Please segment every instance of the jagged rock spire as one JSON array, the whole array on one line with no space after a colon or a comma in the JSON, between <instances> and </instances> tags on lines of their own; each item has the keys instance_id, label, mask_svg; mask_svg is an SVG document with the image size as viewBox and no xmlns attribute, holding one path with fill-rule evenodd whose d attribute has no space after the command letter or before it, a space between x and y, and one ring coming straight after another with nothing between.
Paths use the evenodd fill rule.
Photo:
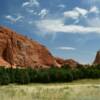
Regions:
<instances>
[{"instance_id":1,"label":"jagged rock spire","mask_svg":"<svg viewBox=\"0 0 100 100\"><path fill-rule=\"evenodd\" d=\"M100 64L100 50L98 50L94 61L93 64L96 64L94 65Z\"/></svg>"}]
</instances>

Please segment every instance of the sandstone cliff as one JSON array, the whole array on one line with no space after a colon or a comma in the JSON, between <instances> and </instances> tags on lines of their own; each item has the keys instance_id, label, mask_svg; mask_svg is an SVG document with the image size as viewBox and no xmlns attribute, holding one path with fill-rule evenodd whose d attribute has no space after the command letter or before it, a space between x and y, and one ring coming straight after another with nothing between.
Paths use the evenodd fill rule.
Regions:
<instances>
[{"instance_id":1,"label":"sandstone cliff","mask_svg":"<svg viewBox=\"0 0 100 100\"><path fill-rule=\"evenodd\" d=\"M100 51L98 51L96 55L95 59L93 63L95 65L100 64Z\"/></svg>"},{"instance_id":2,"label":"sandstone cliff","mask_svg":"<svg viewBox=\"0 0 100 100\"><path fill-rule=\"evenodd\" d=\"M57 65L55 60L51 53L50 53L46 47L33 40L28 39L28 38L17 33L13 31L12 30L2 26L0 26L0 65L2 66L6 66L11 67L9 66L16 67L14 66L28 67L45 66L43 67L47 66L45 67L49 66L48 67L52 65Z\"/></svg>"}]
</instances>

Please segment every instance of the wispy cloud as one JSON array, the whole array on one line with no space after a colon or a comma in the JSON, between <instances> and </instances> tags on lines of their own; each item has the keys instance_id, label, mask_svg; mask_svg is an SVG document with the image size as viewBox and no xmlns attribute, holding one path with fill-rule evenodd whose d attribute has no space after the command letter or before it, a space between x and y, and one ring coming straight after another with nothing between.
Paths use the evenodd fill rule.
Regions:
<instances>
[{"instance_id":1,"label":"wispy cloud","mask_svg":"<svg viewBox=\"0 0 100 100\"><path fill-rule=\"evenodd\" d=\"M68 51L71 50L75 50L77 49L72 47L60 46L62 47L58 47L55 49L67 51L68 49Z\"/></svg>"},{"instance_id":2,"label":"wispy cloud","mask_svg":"<svg viewBox=\"0 0 100 100\"><path fill-rule=\"evenodd\" d=\"M5 18L6 19L12 22L13 23L15 23L23 18L23 16L19 15L16 17L11 16L13 15L6 15Z\"/></svg>"},{"instance_id":3,"label":"wispy cloud","mask_svg":"<svg viewBox=\"0 0 100 100\"><path fill-rule=\"evenodd\" d=\"M22 7L24 7L30 4L30 2L24 2L22 5Z\"/></svg>"},{"instance_id":4,"label":"wispy cloud","mask_svg":"<svg viewBox=\"0 0 100 100\"><path fill-rule=\"evenodd\" d=\"M47 20L43 20L36 22L36 25L38 29L42 31L49 32L50 34L50 32L54 33L61 32L67 33L70 34L68 33L74 34L72 33L76 34L79 33L77 34L82 34L95 33L99 33L100 35L100 28L98 27L87 27L80 25L72 25L74 24L70 25L64 25L63 19L62 21L61 19L55 20L49 19Z\"/></svg>"},{"instance_id":5,"label":"wispy cloud","mask_svg":"<svg viewBox=\"0 0 100 100\"><path fill-rule=\"evenodd\" d=\"M59 5L58 6L58 7L63 8L67 7L65 6L67 5L61 4Z\"/></svg>"},{"instance_id":6,"label":"wispy cloud","mask_svg":"<svg viewBox=\"0 0 100 100\"><path fill-rule=\"evenodd\" d=\"M26 10L30 13L34 13L35 11L32 9L28 9Z\"/></svg>"},{"instance_id":7,"label":"wispy cloud","mask_svg":"<svg viewBox=\"0 0 100 100\"><path fill-rule=\"evenodd\" d=\"M99 9L95 6L93 6L90 10L89 12L92 13L98 13L96 14L100 13Z\"/></svg>"},{"instance_id":8,"label":"wispy cloud","mask_svg":"<svg viewBox=\"0 0 100 100\"><path fill-rule=\"evenodd\" d=\"M68 11L66 11L64 13L64 17L69 18L76 19L80 17L81 16L87 16L85 15L89 12L87 10L82 8L77 7L72 10Z\"/></svg>"},{"instance_id":9,"label":"wispy cloud","mask_svg":"<svg viewBox=\"0 0 100 100\"><path fill-rule=\"evenodd\" d=\"M42 17L40 18L44 18L48 13L48 10L46 9L42 9L38 15Z\"/></svg>"},{"instance_id":10,"label":"wispy cloud","mask_svg":"<svg viewBox=\"0 0 100 100\"><path fill-rule=\"evenodd\" d=\"M89 10L77 7L76 7L73 9L69 11L65 11L64 13L64 17L69 18L75 19L79 19L81 17L87 17L87 15L92 13L99 14L100 13L99 9L95 6L92 6Z\"/></svg>"},{"instance_id":11,"label":"wispy cloud","mask_svg":"<svg viewBox=\"0 0 100 100\"><path fill-rule=\"evenodd\" d=\"M30 7L34 6L39 7L40 3L36 0L29 0L29 2L23 2L22 7L29 6Z\"/></svg>"}]
</instances>

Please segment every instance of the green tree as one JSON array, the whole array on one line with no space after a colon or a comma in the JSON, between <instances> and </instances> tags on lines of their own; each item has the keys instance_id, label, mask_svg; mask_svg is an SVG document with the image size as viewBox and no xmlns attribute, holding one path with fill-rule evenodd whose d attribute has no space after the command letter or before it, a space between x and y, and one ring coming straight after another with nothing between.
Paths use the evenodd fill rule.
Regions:
<instances>
[{"instance_id":1,"label":"green tree","mask_svg":"<svg viewBox=\"0 0 100 100\"><path fill-rule=\"evenodd\" d=\"M28 70L26 69L15 69L15 82L19 84L28 84L30 82L30 78L28 72Z\"/></svg>"},{"instance_id":2,"label":"green tree","mask_svg":"<svg viewBox=\"0 0 100 100\"><path fill-rule=\"evenodd\" d=\"M6 70L5 68L0 68L0 85L8 85L10 83L10 79L9 75Z\"/></svg>"}]
</instances>

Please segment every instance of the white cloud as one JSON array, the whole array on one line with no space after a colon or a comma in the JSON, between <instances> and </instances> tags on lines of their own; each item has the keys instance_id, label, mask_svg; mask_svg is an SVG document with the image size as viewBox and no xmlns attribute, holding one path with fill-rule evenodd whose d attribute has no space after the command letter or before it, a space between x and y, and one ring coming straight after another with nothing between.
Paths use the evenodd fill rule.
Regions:
<instances>
[{"instance_id":1,"label":"white cloud","mask_svg":"<svg viewBox=\"0 0 100 100\"><path fill-rule=\"evenodd\" d=\"M97 16L98 18L99 14L100 14L99 8L95 6L93 6L89 10L83 9L83 8L75 7L73 10L67 11L64 12L64 18L70 18L70 19L74 19L74 23L73 24L76 24L79 23L82 17L84 18L85 21L87 21L87 23L91 23L92 25L89 25L92 26L93 25L93 23L95 24L94 27L95 25L97 26L95 23L97 22L98 24L100 21L99 22L97 22L98 19L97 18L93 18L93 22L92 19L89 19L88 15L91 15L92 13L95 14L95 16ZM95 21L96 21L96 22Z\"/></svg>"},{"instance_id":2,"label":"white cloud","mask_svg":"<svg viewBox=\"0 0 100 100\"><path fill-rule=\"evenodd\" d=\"M76 7L72 10L68 11L65 11L64 13L64 17L68 18L77 19L78 19L82 16L83 17L87 17L87 15L93 13L98 14L99 13L99 9L95 6L92 7L88 10L82 8Z\"/></svg>"},{"instance_id":3,"label":"white cloud","mask_svg":"<svg viewBox=\"0 0 100 100\"><path fill-rule=\"evenodd\" d=\"M58 7L63 8L67 7L63 4L59 4L61 5L58 5Z\"/></svg>"},{"instance_id":4,"label":"white cloud","mask_svg":"<svg viewBox=\"0 0 100 100\"><path fill-rule=\"evenodd\" d=\"M24 7L30 4L29 2L24 2L22 5L22 7Z\"/></svg>"},{"instance_id":5,"label":"white cloud","mask_svg":"<svg viewBox=\"0 0 100 100\"><path fill-rule=\"evenodd\" d=\"M65 50L76 50L76 48L71 47L67 47L64 46L60 47L55 48L61 50L67 51Z\"/></svg>"},{"instance_id":6,"label":"white cloud","mask_svg":"<svg viewBox=\"0 0 100 100\"><path fill-rule=\"evenodd\" d=\"M83 16L85 16L88 12L88 10L82 8L76 7L75 10L80 14Z\"/></svg>"},{"instance_id":7,"label":"white cloud","mask_svg":"<svg viewBox=\"0 0 100 100\"><path fill-rule=\"evenodd\" d=\"M24 17L20 15L19 14L16 18L10 15L6 15L8 16L5 16L5 18L13 23L15 23L23 18Z\"/></svg>"},{"instance_id":8,"label":"white cloud","mask_svg":"<svg viewBox=\"0 0 100 100\"><path fill-rule=\"evenodd\" d=\"M46 20L43 20L36 22L36 25L39 30L44 32L55 33L60 32L69 33L73 34L72 33L76 34L75 33L81 34L94 33L99 33L100 35L100 28L98 27L87 27L79 25L64 25L63 19L62 21L61 19L55 20L50 19Z\"/></svg>"},{"instance_id":9,"label":"white cloud","mask_svg":"<svg viewBox=\"0 0 100 100\"><path fill-rule=\"evenodd\" d=\"M30 0L31 5L34 5L38 7L40 4L37 0Z\"/></svg>"},{"instance_id":10,"label":"white cloud","mask_svg":"<svg viewBox=\"0 0 100 100\"><path fill-rule=\"evenodd\" d=\"M29 6L30 7L34 6L39 7L40 3L36 0L29 0L29 2L24 2L22 5L22 7Z\"/></svg>"},{"instance_id":11,"label":"white cloud","mask_svg":"<svg viewBox=\"0 0 100 100\"><path fill-rule=\"evenodd\" d=\"M31 9L27 9L27 13L28 11L29 13L34 15L38 15L38 12L34 11L36 10Z\"/></svg>"},{"instance_id":12,"label":"white cloud","mask_svg":"<svg viewBox=\"0 0 100 100\"><path fill-rule=\"evenodd\" d=\"M78 13L75 11L68 11L64 12L64 17L76 19L79 17L79 13Z\"/></svg>"},{"instance_id":13,"label":"white cloud","mask_svg":"<svg viewBox=\"0 0 100 100\"><path fill-rule=\"evenodd\" d=\"M85 17L87 15L88 11L87 10L82 8L77 7L72 10L68 11L66 11L64 13L64 17L69 18L76 19L80 17L80 16L84 16Z\"/></svg>"},{"instance_id":14,"label":"white cloud","mask_svg":"<svg viewBox=\"0 0 100 100\"><path fill-rule=\"evenodd\" d=\"M99 9L95 6L94 6L90 9L90 13L97 13L98 14L99 13Z\"/></svg>"},{"instance_id":15,"label":"white cloud","mask_svg":"<svg viewBox=\"0 0 100 100\"><path fill-rule=\"evenodd\" d=\"M44 18L48 13L48 10L46 9L42 9L38 15L42 17L40 18Z\"/></svg>"}]
</instances>

